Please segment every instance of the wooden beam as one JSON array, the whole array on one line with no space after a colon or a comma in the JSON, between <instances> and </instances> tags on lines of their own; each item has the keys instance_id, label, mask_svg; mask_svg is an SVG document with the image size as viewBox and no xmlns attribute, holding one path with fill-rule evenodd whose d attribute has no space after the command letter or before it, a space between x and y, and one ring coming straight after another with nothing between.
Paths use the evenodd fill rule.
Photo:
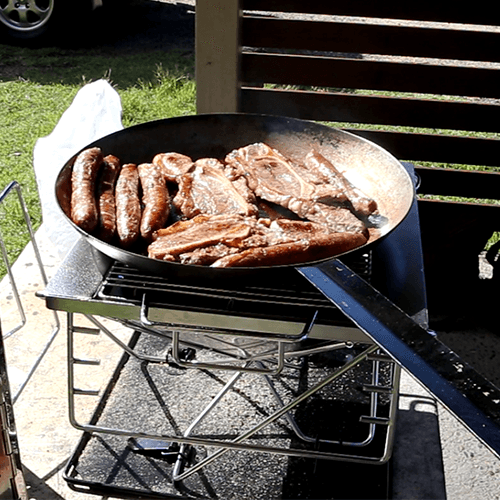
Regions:
<instances>
[{"instance_id":1,"label":"wooden beam","mask_svg":"<svg viewBox=\"0 0 500 500\"><path fill-rule=\"evenodd\" d=\"M240 2L236 0L198 0L196 7L196 69L197 91L197 113L226 112L234 112L238 110L239 102L239 63L240 11Z\"/></svg>"}]
</instances>

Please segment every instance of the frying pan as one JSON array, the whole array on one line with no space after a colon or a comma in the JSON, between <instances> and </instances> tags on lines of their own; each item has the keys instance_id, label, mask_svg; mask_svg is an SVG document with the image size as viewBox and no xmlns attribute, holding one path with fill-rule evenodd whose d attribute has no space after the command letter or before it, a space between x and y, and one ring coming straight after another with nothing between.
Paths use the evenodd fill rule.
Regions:
<instances>
[{"instance_id":1,"label":"frying pan","mask_svg":"<svg viewBox=\"0 0 500 500\"><path fill-rule=\"evenodd\" d=\"M82 148L100 147L105 155L112 154L120 158L123 164L151 162L156 153L173 151L187 155L195 160L202 157L211 157L222 159L232 150L256 142L265 142L292 160L299 161L313 148L332 162L357 187L376 201L384 221L380 227L370 228L368 241L364 246L369 245L390 233L405 217L410 209L414 196L414 187L409 175L400 162L379 146L361 137L317 123L276 116L232 113L228 114L210 114L181 117L149 122L128 128L102 138ZM124 250L90 235L69 220L72 226L89 242L98 260L114 259L138 269L166 276L179 277L196 280L260 278L264 272L269 280L269 272L277 273L291 266L216 268L160 261L135 252ZM56 197L60 208L60 187L70 170L75 156L62 167L56 182ZM300 263L300 265L313 265L321 261ZM102 267L106 269L106 262L101 262Z\"/></svg>"}]
</instances>

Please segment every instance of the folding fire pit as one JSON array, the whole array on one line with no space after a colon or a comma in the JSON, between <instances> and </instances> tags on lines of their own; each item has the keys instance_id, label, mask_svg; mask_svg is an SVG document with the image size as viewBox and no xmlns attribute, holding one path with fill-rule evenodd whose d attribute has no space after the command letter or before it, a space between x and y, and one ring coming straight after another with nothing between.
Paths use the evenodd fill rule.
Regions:
<instances>
[{"instance_id":1,"label":"folding fire pit","mask_svg":"<svg viewBox=\"0 0 500 500\"><path fill-rule=\"evenodd\" d=\"M311 146L333 151L358 173L367 175L388 226L374 227L367 245L338 258L283 267L223 270L158 261L118 249L82 232L82 236L42 294L49 308L68 312L68 362L71 423L85 433L66 469L66 478L73 488L93 493L152 498L169 496L181 498L208 497L229 498L237 490L239 498L258 498L257 491L240 491L262 462L259 486L264 498L280 496L281 477L288 472L292 482L312 459L370 465L387 463L391 455L401 365L418 378L485 443L499 453L499 392L428 332L425 289L412 168L399 163L374 144L333 129L297 120L247 115L204 115L157 122L119 132L94 143L108 152L135 162L146 161L159 151L175 150L194 155L223 154L236 145L265 140L293 152L306 138ZM124 355L90 423L77 421L78 396L93 393L77 387L79 365L93 364L75 353L75 338L94 331L77 323L81 313L124 349ZM102 316L132 328L136 333L126 345L93 317ZM302 488L296 481L293 496Z\"/></svg>"}]
</instances>

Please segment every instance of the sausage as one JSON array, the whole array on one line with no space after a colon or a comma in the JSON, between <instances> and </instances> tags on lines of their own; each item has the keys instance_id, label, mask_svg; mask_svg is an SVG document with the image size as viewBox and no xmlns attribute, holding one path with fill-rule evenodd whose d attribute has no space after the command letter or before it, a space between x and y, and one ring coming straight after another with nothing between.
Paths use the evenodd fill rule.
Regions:
<instances>
[{"instance_id":1,"label":"sausage","mask_svg":"<svg viewBox=\"0 0 500 500\"><path fill-rule=\"evenodd\" d=\"M143 196L142 195L143 210L140 228L141 235L146 241L151 242L155 231L164 227L170 214L170 197L165 178L163 174L162 169L159 165L151 163L145 163L138 166L138 170Z\"/></svg>"},{"instance_id":2,"label":"sausage","mask_svg":"<svg viewBox=\"0 0 500 500\"><path fill-rule=\"evenodd\" d=\"M115 193L117 234L122 247L127 248L137 241L140 233L141 212L141 208L139 196L139 178L136 164L125 164L121 169L116 185Z\"/></svg>"},{"instance_id":3,"label":"sausage","mask_svg":"<svg viewBox=\"0 0 500 500\"><path fill-rule=\"evenodd\" d=\"M108 242L112 240L116 232L116 217L115 194L115 185L121 166L120 160L116 157L112 155L104 157L102 166L97 181L97 196L99 212L99 227L97 236L104 241Z\"/></svg>"},{"instance_id":4,"label":"sausage","mask_svg":"<svg viewBox=\"0 0 500 500\"><path fill-rule=\"evenodd\" d=\"M98 211L95 194L95 183L98 172L103 160L102 152L100 148L89 148L80 153L74 161L72 172L71 220L77 225L85 231L89 233L93 232L98 223Z\"/></svg>"},{"instance_id":5,"label":"sausage","mask_svg":"<svg viewBox=\"0 0 500 500\"><path fill-rule=\"evenodd\" d=\"M67 217L71 219L71 208L72 186L71 182L72 172L72 168L64 168L59 177L56 183L56 196L60 206L63 211Z\"/></svg>"}]
</instances>

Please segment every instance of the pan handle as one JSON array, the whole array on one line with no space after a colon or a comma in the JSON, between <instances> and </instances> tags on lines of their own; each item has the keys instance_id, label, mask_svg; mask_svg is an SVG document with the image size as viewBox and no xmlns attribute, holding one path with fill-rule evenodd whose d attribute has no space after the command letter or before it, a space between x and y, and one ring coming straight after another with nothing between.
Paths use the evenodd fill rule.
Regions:
<instances>
[{"instance_id":1,"label":"pan handle","mask_svg":"<svg viewBox=\"0 0 500 500\"><path fill-rule=\"evenodd\" d=\"M194 332L202 334L224 334L236 336L241 336L257 338L265 338L275 340L280 340L286 342L296 342L308 339L310 333L315 323L318 314L318 310L314 310L310 317L305 323L302 331L297 334L276 333L265 331L217 327L194 324L183 324L176 321L169 322L167 321L152 321L149 317L149 303L146 292L142 297L140 313L140 321L143 326L148 327L159 327L173 331L183 331ZM162 315L168 314L168 310L162 307Z\"/></svg>"},{"instance_id":2,"label":"pan handle","mask_svg":"<svg viewBox=\"0 0 500 500\"><path fill-rule=\"evenodd\" d=\"M500 390L463 360L429 331L355 273L339 260L334 259L314 266L297 268L299 272L320 291L377 344L382 348L399 364L408 371L426 387L481 441L498 457L500 457Z\"/></svg>"}]
</instances>

